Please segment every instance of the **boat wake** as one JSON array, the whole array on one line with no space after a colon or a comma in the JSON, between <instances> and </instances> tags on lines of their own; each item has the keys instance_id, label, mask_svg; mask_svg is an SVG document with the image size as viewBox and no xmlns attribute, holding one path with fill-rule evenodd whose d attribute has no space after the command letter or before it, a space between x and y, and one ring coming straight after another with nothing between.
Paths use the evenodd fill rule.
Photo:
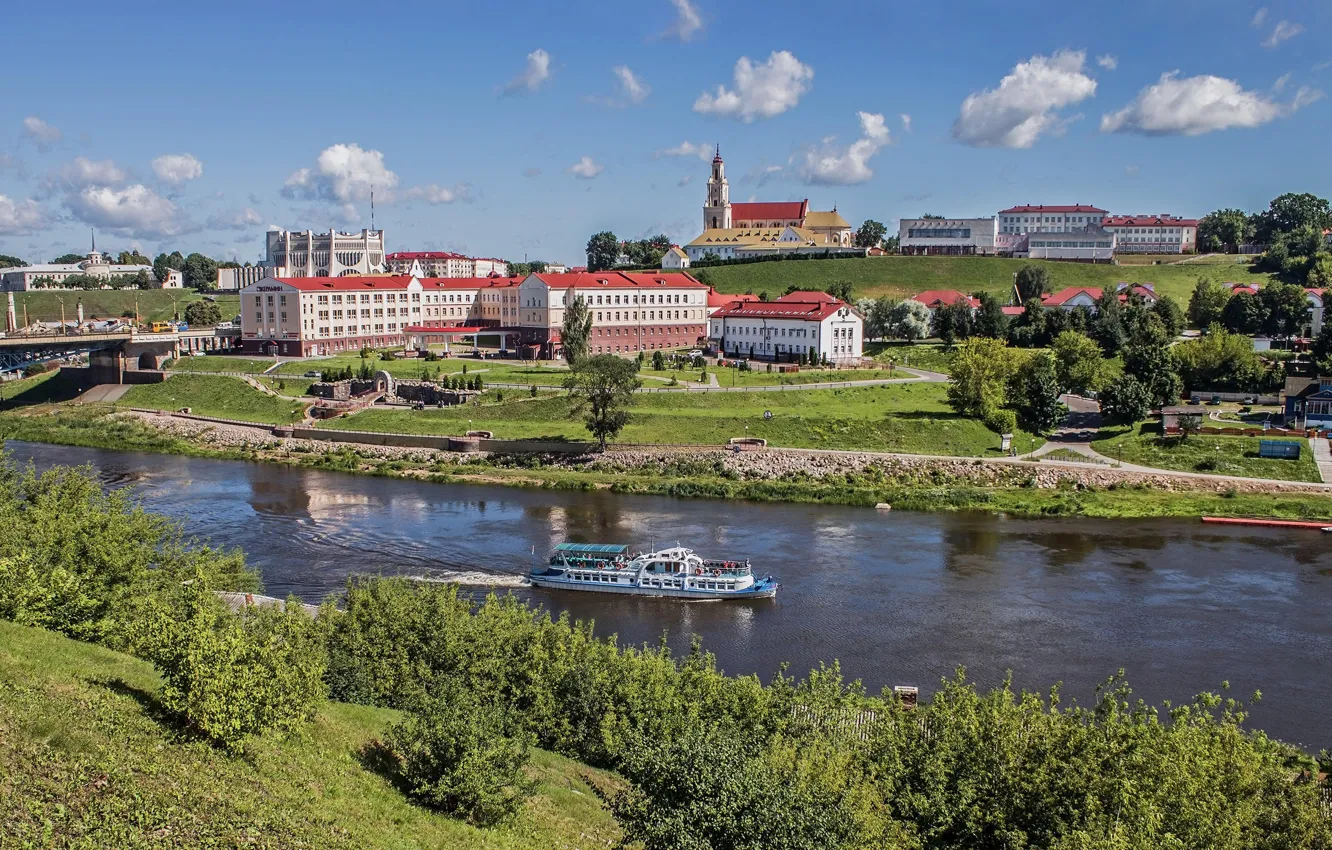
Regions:
<instances>
[{"instance_id":1,"label":"boat wake","mask_svg":"<svg viewBox=\"0 0 1332 850\"><path fill-rule=\"evenodd\" d=\"M414 581L438 583L449 583L467 586L505 587L521 587L526 586L527 582L523 576L515 575L489 573L475 570L464 570L462 571L442 571L429 575L411 575L406 577Z\"/></svg>"}]
</instances>

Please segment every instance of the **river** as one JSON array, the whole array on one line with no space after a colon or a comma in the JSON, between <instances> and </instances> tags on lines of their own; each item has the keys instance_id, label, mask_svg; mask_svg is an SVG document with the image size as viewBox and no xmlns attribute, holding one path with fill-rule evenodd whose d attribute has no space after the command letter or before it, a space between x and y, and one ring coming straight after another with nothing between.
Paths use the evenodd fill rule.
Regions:
<instances>
[{"instance_id":1,"label":"river","mask_svg":"<svg viewBox=\"0 0 1332 850\"><path fill-rule=\"evenodd\" d=\"M21 463L90 463L107 486L132 486L148 508L179 519L190 534L245 551L273 595L298 594L309 602L340 590L349 574L380 573L493 587L597 623L598 632L633 642L654 642L666 631L677 649L698 633L726 671L770 676L786 660L796 674L839 658L844 673L872 687L912 683L927 692L960 664L982 685L996 684L1009 669L1018 685L1040 690L1062 680L1065 698L1089 703L1096 685L1122 667L1139 697L1179 703L1228 679L1237 698L1263 691L1251 722L1275 736L1316 749L1332 745L1332 554L1319 532L1204 526L1194 520L1019 519L975 513L885 513L851 507L744 503L423 483L243 462L12 443L8 451ZM707 554L746 557L784 582L778 599L740 603L690 603L527 588L520 576L554 544L564 539L689 546Z\"/></svg>"}]
</instances>

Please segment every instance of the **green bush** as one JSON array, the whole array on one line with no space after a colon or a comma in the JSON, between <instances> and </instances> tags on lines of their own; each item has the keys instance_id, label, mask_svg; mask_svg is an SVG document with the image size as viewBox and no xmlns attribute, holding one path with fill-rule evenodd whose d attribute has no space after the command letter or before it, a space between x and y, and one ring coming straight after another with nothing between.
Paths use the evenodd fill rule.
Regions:
<instances>
[{"instance_id":1,"label":"green bush","mask_svg":"<svg viewBox=\"0 0 1332 850\"><path fill-rule=\"evenodd\" d=\"M438 696L425 701L421 708L386 733L385 745L395 761L396 778L410 796L425 805L475 825L489 826L511 818L535 789L535 784L525 773L534 739L529 732L510 733L504 711L478 702L456 689L451 696Z\"/></svg>"},{"instance_id":2,"label":"green bush","mask_svg":"<svg viewBox=\"0 0 1332 850\"><path fill-rule=\"evenodd\" d=\"M995 408L986 412L983 418L983 424L990 430L998 434L1011 434L1016 432L1017 426L1016 414L1013 410L1005 408Z\"/></svg>"},{"instance_id":3,"label":"green bush","mask_svg":"<svg viewBox=\"0 0 1332 850\"><path fill-rule=\"evenodd\" d=\"M154 663L164 679L160 702L192 730L230 751L238 751L249 736L271 730L288 731L311 719L326 695L324 650L313 620L291 599L286 608L246 606L240 614L232 614L205 587L201 579L191 585L178 615L162 607L140 622L139 650Z\"/></svg>"}]
</instances>

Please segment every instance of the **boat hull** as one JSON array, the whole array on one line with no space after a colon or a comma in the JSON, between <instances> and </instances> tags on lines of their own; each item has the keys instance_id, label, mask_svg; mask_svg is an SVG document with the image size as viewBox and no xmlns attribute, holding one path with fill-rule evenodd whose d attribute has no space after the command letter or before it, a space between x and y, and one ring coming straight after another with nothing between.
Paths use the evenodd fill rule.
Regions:
<instances>
[{"instance_id":1,"label":"boat hull","mask_svg":"<svg viewBox=\"0 0 1332 850\"><path fill-rule=\"evenodd\" d=\"M604 593L645 597L683 599L695 601L729 601L774 598L781 585L774 582L756 585L751 589L740 591L718 591L648 587L632 585L617 586L606 584L575 581L553 576L529 575L528 580L533 586L581 592Z\"/></svg>"}]
</instances>

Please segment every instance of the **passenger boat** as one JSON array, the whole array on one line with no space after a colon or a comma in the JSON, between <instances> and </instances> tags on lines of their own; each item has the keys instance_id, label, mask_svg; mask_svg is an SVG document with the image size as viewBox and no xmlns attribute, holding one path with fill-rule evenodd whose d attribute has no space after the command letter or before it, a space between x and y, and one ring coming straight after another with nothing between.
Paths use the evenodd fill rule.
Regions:
<instances>
[{"instance_id":1,"label":"passenger boat","mask_svg":"<svg viewBox=\"0 0 1332 850\"><path fill-rule=\"evenodd\" d=\"M538 587L700 600L773 598L781 586L771 575L757 580L748 561L704 559L688 548L677 547L632 554L627 545L562 543L556 546L547 565L535 568L529 573L529 582Z\"/></svg>"}]
</instances>

